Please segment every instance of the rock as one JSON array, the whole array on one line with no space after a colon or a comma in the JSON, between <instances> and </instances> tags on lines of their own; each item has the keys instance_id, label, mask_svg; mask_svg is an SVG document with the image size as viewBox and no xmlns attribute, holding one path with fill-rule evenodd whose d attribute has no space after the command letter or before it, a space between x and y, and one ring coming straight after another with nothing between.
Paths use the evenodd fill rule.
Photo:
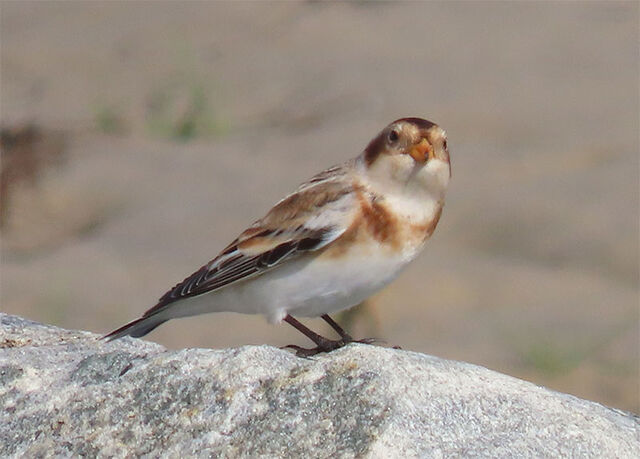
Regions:
<instances>
[{"instance_id":1,"label":"rock","mask_svg":"<svg viewBox=\"0 0 640 459\"><path fill-rule=\"evenodd\" d=\"M262 456L292 457L531 456L640 457L640 422L637 416L563 394L479 367L406 351L356 344L310 359L300 359L286 351L267 346L250 346L223 350L189 349L171 352L158 345L131 338L105 343L95 334L58 329L0 313L0 456L138 456L142 455L247 457Z\"/></svg>"}]
</instances>

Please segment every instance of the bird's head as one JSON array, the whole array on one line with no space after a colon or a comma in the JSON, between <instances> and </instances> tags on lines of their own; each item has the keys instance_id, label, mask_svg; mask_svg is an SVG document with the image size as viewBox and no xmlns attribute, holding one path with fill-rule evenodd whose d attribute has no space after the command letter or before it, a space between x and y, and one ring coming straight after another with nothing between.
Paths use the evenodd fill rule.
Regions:
<instances>
[{"instance_id":1,"label":"bird's head","mask_svg":"<svg viewBox=\"0 0 640 459\"><path fill-rule=\"evenodd\" d=\"M450 160L445 131L436 124L421 118L403 118L393 122L383 129L369 144L364 151L362 157L367 174L372 181L389 190L397 190L406 193L427 193L442 200L451 176Z\"/></svg>"}]
</instances>

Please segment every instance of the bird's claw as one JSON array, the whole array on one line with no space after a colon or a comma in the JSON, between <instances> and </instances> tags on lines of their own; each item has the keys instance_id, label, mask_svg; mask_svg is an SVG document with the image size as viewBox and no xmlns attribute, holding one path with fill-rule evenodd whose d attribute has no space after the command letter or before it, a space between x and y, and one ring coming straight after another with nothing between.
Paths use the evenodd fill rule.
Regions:
<instances>
[{"instance_id":1,"label":"bird's claw","mask_svg":"<svg viewBox=\"0 0 640 459\"><path fill-rule=\"evenodd\" d=\"M324 351L317 347L315 348L304 348L300 346L294 345L287 345L280 348L283 349L290 349L294 351L297 357L308 358L317 354Z\"/></svg>"},{"instance_id":2,"label":"bird's claw","mask_svg":"<svg viewBox=\"0 0 640 459\"><path fill-rule=\"evenodd\" d=\"M298 357L308 357L313 356L319 353L325 352L330 352L334 350L344 346L346 344L344 340L327 340L320 343L314 348L304 348L300 346L295 345L291 345L283 346L282 349L293 349Z\"/></svg>"},{"instance_id":3,"label":"bird's claw","mask_svg":"<svg viewBox=\"0 0 640 459\"><path fill-rule=\"evenodd\" d=\"M373 344L382 341L376 338L366 338L359 340L350 339L348 340L343 339L337 340L327 340L320 343L314 348L306 348L296 345L287 345L280 348L282 349L290 349L294 351L298 357L303 357L307 358L322 353L327 353L340 348L350 343Z\"/></svg>"}]
</instances>

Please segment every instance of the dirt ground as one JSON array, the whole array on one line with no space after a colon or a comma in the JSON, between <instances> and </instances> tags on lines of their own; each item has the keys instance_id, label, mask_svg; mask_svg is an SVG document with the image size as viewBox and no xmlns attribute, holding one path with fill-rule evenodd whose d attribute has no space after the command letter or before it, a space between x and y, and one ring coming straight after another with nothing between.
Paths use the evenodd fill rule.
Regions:
<instances>
[{"instance_id":1,"label":"dirt ground","mask_svg":"<svg viewBox=\"0 0 640 459\"><path fill-rule=\"evenodd\" d=\"M639 412L639 183L638 2L499 2L327 3L205 2L4 2L0 11L2 152L3 167L1 310L53 324L105 333L142 314L167 289L206 262L279 198L320 169L357 155L380 127L401 116L424 116L447 129L454 176L441 222L423 255L394 283L362 307L341 317L358 336L377 336L403 348L470 362L609 405ZM309 344L288 325L269 326L261 317L219 314L170 322L147 337L170 347L229 347L250 343ZM307 323L323 331L317 319Z\"/></svg>"}]
</instances>

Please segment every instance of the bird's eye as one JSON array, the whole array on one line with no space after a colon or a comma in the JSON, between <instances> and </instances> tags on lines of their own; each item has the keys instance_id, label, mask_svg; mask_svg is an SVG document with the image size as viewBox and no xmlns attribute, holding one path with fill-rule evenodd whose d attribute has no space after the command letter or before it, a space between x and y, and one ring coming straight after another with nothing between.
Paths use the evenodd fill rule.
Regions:
<instances>
[{"instance_id":1,"label":"bird's eye","mask_svg":"<svg viewBox=\"0 0 640 459\"><path fill-rule=\"evenodd\" d=\"M397 141L399 137L399 133L394 129L395 130L391 130L388 136L390 142L395 142Z\"/></svg>"},{"instance_id":2,"label":"bird's eye","mask_svg":"<svg viewBox=\"0 0 640 459\"><path fill-rule=\"evenodd\" d=\"M446 151L448 147L447 146L447 140L445 139L443 143L443 147Z\"/></svg>"}]
</instances>

